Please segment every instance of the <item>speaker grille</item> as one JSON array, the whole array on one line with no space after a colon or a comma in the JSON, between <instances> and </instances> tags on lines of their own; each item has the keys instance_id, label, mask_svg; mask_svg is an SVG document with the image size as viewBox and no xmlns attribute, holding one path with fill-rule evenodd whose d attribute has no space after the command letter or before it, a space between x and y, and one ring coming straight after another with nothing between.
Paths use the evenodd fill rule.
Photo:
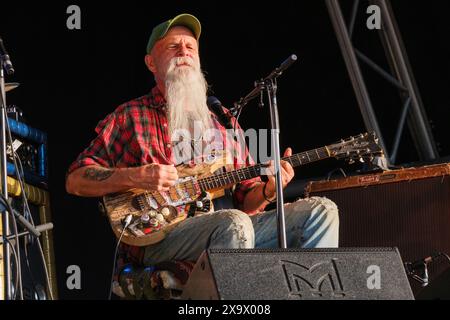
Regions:
<instances>
[{"instance_id":1,"label":"speaker grille","mask_svg":"<svg viewBox=\"0 0 450 320\"><path fill-rule=\"evenodd\" d=\"M354 249L346 248L344 249L275 249L267 250L249 249L245 250L235 249L221 250L211 249L203 253L193 270L183 293L183 298L188 299L259 300L276 300L280 299L295 300L312 300L395 299L412 299L413 297L397 248L368 248Z\"/></svg>"},{"instance_id":2,"label":"speaker grille","mask_svg":"<svg viewBox=\"0 0 450 320\"><path fill-rule=\"evenodd\" d=\"M309 196L324 196L332 200L337 204L340 214L340 247L397 246L404 261L415 261L438 252L450 253L450 176L445 176L435 177L352 188L311 192ZM429 268L431 281L449 266L444 263L432 263ZM420 288L416 283L412 283L414 292Z\"/></svg>"}]
</instances>

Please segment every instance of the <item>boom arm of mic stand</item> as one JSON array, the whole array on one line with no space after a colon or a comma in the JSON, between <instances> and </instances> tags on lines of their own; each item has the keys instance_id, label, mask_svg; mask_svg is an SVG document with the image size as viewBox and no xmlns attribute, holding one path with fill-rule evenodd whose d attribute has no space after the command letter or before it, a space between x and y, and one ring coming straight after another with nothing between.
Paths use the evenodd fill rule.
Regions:
<instances>
[{"instance_id":1,"label":"boom arm of mic stand","mask_svg":"<svg viewBox=\"0 0 450 320\"><path fill-rule=\"evenodd\" d=\"M298 58L295 54L291 54L286 60L281 63L281 65L274 70L266 77L259 81L255 81L255 88L248 94L243 98L242 98L237 102L234 103L234 107L229 109L231 113L235 117L241 109L252 100L259 96L264 89L266 85L267 81L271 81L275 79L279 76L295 62L296 62Z\"/></svg>"},{"instance_id":2,"label":"boom arm of mic stand","mask_svg":"<svg viewBox=\"0 0 450 320\"><path fill-rule=\"evenodd\" d=\"M233 116L236 116L240 110L252 100L260 96L261 93L265 86L264 81L262 80L260 81L256 81L255 84L255 88L248 94L243 98L242 98L237 102L234 103L234 107L230 109L230 113L231 112Z\"/></svg>"}]
</instances>

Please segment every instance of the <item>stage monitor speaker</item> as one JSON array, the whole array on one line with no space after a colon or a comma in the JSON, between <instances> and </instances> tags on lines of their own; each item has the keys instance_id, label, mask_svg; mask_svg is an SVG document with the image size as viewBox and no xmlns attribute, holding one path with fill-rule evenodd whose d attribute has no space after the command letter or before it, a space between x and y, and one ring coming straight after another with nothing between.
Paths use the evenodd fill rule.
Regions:
<instances>
[{"instance_id":1,"label":"stage monitor speaker","mask_svg":"<svg viewBox=\"0 0 450 320\"><path fill-rule=\"evenodd\" d=\"M414 299L399 252L396 248L347 248L343 249L210 249L204 252L197 262L190 276L182 295L182 299L203 300L353 300L388 299L407 300Z\"/></svg>"}]
</instances>

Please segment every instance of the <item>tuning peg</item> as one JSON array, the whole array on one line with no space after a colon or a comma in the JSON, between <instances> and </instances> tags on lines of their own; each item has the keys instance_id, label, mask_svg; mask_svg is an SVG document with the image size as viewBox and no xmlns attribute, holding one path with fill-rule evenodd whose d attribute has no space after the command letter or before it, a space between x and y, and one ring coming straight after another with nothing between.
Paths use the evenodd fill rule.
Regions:
<instances>
[{"instance_id":1,"label":"tuning peg","mask_svg":"<svg viewBox=\"0 0 450 320\"><path fill-rule=\"evenodd\" d=\"M362 164L363 163L365 162L362 156L361 158L360 156L359 160Z\"/></svg>"},{"instance_id":2,"label":"tuning peg","mask_svg":"<svg viewBox=\"0 0 450 320\"><path fill-rule=\"evenodd\" d=\"M349 159L348 163L350 164L350 165L355 163L354 159Z\"/></svg>"}]
</instances>

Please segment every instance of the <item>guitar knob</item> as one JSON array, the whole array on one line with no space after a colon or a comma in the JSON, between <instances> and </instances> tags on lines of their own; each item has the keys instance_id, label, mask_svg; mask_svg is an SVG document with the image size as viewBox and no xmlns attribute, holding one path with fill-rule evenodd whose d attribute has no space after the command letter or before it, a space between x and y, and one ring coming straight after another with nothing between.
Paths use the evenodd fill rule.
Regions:
<instances>
[{"instance_id":1,"label":"guitar knob","mask_svg":"<svg viewBox=\"0 0 450 320\"><path fill-rule=\"evenodd\" d=\"M156 218L152 218L151 220L150 218L149 224L151 227L155 227L155 228L159 226L159 222Z\"/></svg>"},{"instance_id":2,"label":"guitar knob","mask_svg":"<svg viewBox=\"0 0 450 320\"><path fill-rule=\"evenodd\" d=\"M167 206L162 208L161 208L159 212L163 216L164 220L170 223L173 220L178 216L178 212L176 208L171 206ZM191 206L192 209L195 206Z\"/></svg>"},{"instance_id":3,"label":"guitar knob","mask_svg":"<svg viewBox=\"0 0 450 320\"><path fill-rule=\"evenodd\" d=\"M164 216L161 214L157 214L155 219L160 223L163 223L165 220Z\"/></svg>"},{"instance_id":4,"label":"guitar knob","mask_svg":"<svg viewBox=\"0 0 450 320\"><path fill-rule=\"evenodd\" d=\"M145 213L140 217L141 222L144 224L145 224L149 223L150 219L150 218L149 214Z\"/></svg>"},{"instance_id":5,"label":"guitar knob","mask_svg":"<svg viewBox=\"0 0 450 320\"><path fill-rule=\"evenodd\" d=\"M162 207L161 213L164 217L168 216L170 213L170 212L169 208L165 207L163 209Z\"/></svg>"},{"instance_id":6,"label":"guitar knob","mask_svg":"<svg viewBox=\"0 0 450 320\"><path fill-rule=\"evenodd\" d=\"M203 208L203 202L201 201L196 201L196 207L200 209Z\"/></svg>"}]
</instances>

